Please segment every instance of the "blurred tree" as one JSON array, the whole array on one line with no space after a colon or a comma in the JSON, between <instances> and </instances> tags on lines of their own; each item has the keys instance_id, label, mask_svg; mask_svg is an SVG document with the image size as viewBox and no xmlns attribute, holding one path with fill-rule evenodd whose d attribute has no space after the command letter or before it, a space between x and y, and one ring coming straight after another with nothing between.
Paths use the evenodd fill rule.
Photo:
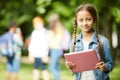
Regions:
<instances>
[{"instance_id":1,"label":"blurred tree","mask_svg":"<svg viewBox=\"0 0 120 80\"><path fill-rule=\"evenodd\" d=\"M20 1L16 0L1 0L0 3L0 11L1 9L0 14L0 29L1 27L0 31L1 33L5 32L3 30L7 28L8 22L11 20L15 20L18 24L18 26L19 24L21 29L22 27L22 31L25 36L26 34L31 32L30 31L26 29L30 29L31 31L30 25L31 27L31 20L33 16L35 13L35 4L34 6L35 2L36 1L30 0L18 0Z\"/></svg>"},{"instance_id":2,"label":"blurred tree","mask_svg":"<svg viewBox=\"0 0 120 80\"><path fill-rule=\"evenodd\" d=\"M120 61L120 14L119 16L120 12L120 5L119 7L120 1L117 1L116 8L115 6L111 8L111 12L114 17L113 20L115 21L113 21L115 25L116 29L116 31L118 38L118 44L116 48L114 49L114 53L116 53L114 56L115 60L117 57Z\"/></svg>"},{"instance_id":3,"label":"blurred tree","mask_svg":"<svg viewBox=\"0 0 120 80\"><path fill-rule=\"evenodd\" d=\"M116 55L120 53L116 52L119 51L117 49L119 48L113 48L112 43L112 39L113 27L117 27L116 26L112 26L115 24L120 22L119 18L120 20L120 16L118 16L118 14L120 10L118 6L120 5L118 5L120 2L119 0L112 1L114 0L106 0L105 4L106 4L108 5L103 5L103 9L101 9L101 14L102 12L101 16L102 14L101 19L102 25L101 23L102 27L102 33L108 38L110 42L111 48L113 59L114 61L116 59ZM117 12L116 10L117 8Z\"/></svg>"}]
</instances>

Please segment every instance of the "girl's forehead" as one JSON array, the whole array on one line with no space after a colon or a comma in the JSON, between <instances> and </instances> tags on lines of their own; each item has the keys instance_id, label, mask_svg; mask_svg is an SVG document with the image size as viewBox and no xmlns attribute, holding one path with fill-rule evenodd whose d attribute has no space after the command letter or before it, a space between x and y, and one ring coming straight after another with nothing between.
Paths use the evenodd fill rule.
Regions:
<instances>
[{"instance_id":1,"label":"girl's forehead","mask_svg":"<svg viewBox=\"0 0 120 80\"><path fill-rule=\"evenodd\" d=\"M92 16L89 11L85 10L82 10L77 13L77 17L92 17Z\"/></svg>"}]
</instances>

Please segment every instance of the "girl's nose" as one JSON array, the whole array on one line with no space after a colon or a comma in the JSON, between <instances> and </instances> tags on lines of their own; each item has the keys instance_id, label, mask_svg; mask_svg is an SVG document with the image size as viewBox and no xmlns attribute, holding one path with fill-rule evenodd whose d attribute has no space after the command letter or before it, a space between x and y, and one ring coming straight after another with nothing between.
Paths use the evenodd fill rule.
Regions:
<instances>
[{"instance_id":1,"label":"girl's nose","mask_svg":"<svg viewBox=\"0 0 120 80\"><path fill-rule=\"evenodd\" d=\"M86 24L87 26L87 21L85 19L83 22L84 27Z\"/></svg>"}]
</instances>

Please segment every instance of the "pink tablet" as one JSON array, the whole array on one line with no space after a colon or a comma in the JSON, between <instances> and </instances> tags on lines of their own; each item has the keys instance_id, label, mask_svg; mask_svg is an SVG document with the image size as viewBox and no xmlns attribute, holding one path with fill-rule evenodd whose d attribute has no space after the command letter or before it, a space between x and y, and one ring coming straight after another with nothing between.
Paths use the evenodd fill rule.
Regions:
<instances>
[{"instance_id":1,"label":"pink tablet","mask_svg":"<svg viewBox=\"0 0 120 80\"><path fill-rule=\"evenodd\" d=\"M83 71L94 70L95 69L95 65L99 62L96 52L94 51L96 50L90 49L86 51L73 52L64 54L65 60L69 62L72 62L76 65L70 70L74 73L75 73Z\"/></svg>"}]
</instances>

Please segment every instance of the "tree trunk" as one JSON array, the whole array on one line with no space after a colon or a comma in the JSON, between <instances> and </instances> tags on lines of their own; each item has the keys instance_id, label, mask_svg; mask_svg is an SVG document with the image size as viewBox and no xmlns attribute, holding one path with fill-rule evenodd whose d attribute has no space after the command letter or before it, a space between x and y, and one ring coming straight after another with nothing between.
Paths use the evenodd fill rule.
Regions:
<instances>
[{"instance_id":1,"label":"tree trunk","mask_svg":"<svg viewBox=\"0 0 120 80\"><path fill-rule=\"evenodd\" d=\"M117 24L117 28L118 40L117 53L117 60L118 58L120 62L120 24Z\"/></svg>"},{"instance_id":2,"label":"tree trunk","mask_svg":"<svg viewBox=\"0 0 120 80\"><path fill-rule=\"evenodd\" d=\"M113 20L112 22L112 17L108 17L111 15L108 15L108 11L106 11L104 12L103 25L103 34L108 38L110 45L111 49L111 53L114 63L115 61L115 55L114 50L112 46L112 24Z\"/></svg>"}]
</instances>

